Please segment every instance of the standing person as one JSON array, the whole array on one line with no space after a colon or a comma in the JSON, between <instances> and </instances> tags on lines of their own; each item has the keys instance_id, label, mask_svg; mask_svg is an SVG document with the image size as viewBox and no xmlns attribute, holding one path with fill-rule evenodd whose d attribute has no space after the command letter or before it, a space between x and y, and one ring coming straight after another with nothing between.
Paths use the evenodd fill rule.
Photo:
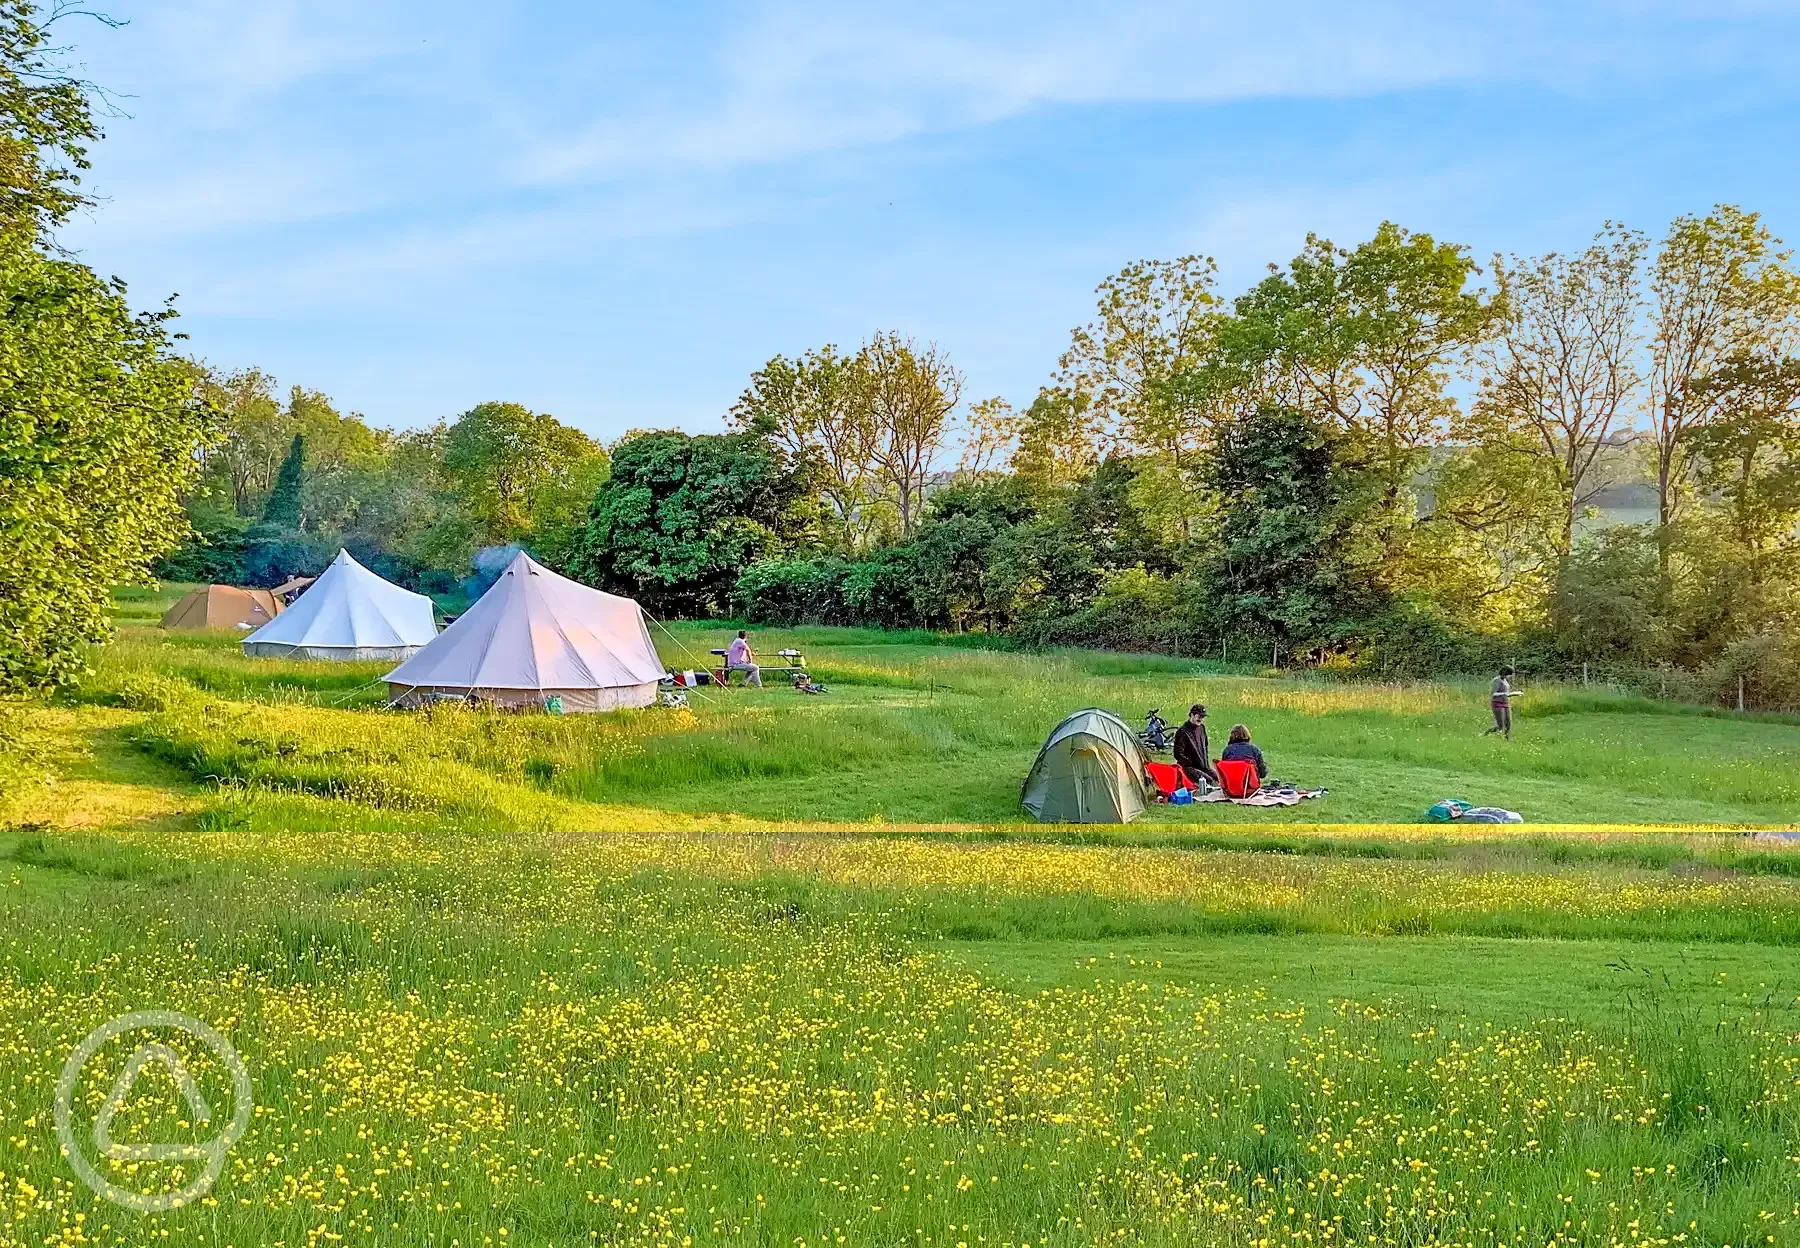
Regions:
<instances>
[{"instance_id":1,"label":"standing person","mask_svg":"<svg viewBox=\"0 0 1800 1248\"><path fill-rule=\"evenodd\" d=\"M1176 731L1173 748L1175 761L1192 783L1203 777L1216 786L1219 782L1211 763L1208 737L1204 721L1207 713L1204 704L1194 704L1190 709L1186 720Z\"/></svg>"},{"instance_id":2,"label":"standing person","mask_svg":"<svg viewBox=\"0 0 1800 1248\"><path fill-rule=\"evenodd\" d=\"M748 641L746 631L740 630L735 638L730 644L727 655L727 670L742 670L746 672L746 685L761 687L760 667L755 660L755 655Z\"/></svg>"},{"instance_id":3,"label":"standing person","mask_svg":"<svg viewBox=\"0 0 1800 1248\"><path fill-rule=\"evenodd\" d=\"M1509 741L1512 727L1512 699L1519 695L1511 686L1510 679L1514 674L1514 668L1509 665L1500 668L1498 674L1491 687L1490 705L1495 723L1483 735L1490 735L1500 731Z\"/></svg>"}]
</instances>

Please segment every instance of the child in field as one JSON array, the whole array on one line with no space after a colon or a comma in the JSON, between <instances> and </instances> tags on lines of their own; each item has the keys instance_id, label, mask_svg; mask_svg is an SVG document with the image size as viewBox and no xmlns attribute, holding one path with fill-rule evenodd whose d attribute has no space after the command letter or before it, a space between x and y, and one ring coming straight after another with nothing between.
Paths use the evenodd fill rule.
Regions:
<instances>
[{"instance_id":1,"label":"child in field","mask_svg":"<svg viewBox=\"0 0 1800 1248\"><path fill-rule=\"evenodd\" d=\"M1519 693L1511 687L1510 680L1515 670L1509 665L1501 668L1491 687L1490 704L1495 723L1482 735L1491 735L1497 731L1510 741L1512 722L1512 701Z\"/></svg>"}]
</instances>

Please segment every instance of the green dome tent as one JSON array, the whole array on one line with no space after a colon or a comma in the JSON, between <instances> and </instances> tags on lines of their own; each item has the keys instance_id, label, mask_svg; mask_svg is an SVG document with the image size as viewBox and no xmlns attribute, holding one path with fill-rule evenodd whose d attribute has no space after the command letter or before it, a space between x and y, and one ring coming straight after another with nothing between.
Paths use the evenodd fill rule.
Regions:
<instances>
[{"instance_id":1,"label":"green dome tent","mask_svg":"<svg viewBox=\"0 0 1800 1248\"><path fill-rule=\"evenodd\" d=\"M1087 708L1069 715L1048 736L1027 776L1020 794L1023 807L1041 822L1127 823L1146 809L1146 760L1137 737L1120 717L1103 709Z\"/></svg>"}]
</instances>

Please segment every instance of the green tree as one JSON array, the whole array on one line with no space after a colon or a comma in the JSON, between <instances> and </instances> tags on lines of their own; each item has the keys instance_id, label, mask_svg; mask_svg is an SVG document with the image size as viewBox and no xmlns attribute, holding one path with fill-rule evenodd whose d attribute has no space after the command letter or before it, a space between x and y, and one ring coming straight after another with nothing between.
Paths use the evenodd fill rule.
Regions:
<instances>
[{"instance_id":1,"label":"green tree","mask_svg":"<svg viewBox=\"0 0 1800 1248\"><path fill-rule=\"evenodd\" d=\"M281 463L274 485L265 503L262 516L263 524L290 530L298 530L301 526L302 493L305 484L306 438L303 433L295 433L288 453Z\"/></svg>"},{"instance_id":2,"label":"green tree","mask_svg":"<svg viewBox=\"0 0 1800 1248\"><path fill-rule=\"evenodd\" d=\"M1019 420L1019 446L1013 458L1013 467L1020 475L1046 486L1067 485L1089 474L1101 460L1101 439L1098 422L1088 395L1063 388L1044 387Z\"/></svg>"},{"instance_id":3,"label":"green tree","mask_svg":"<svg viewBox=\"0 0 1800 1248\"><path fill-rule=\"evenodd\" d=\"M1667 586L1676 520L1693 489L1692 435L1712 414L1715 395L1695 385L1729 359L1768 351L1800 308L1800 282L1787 263L1790 256L1755 213L1721 203L1704 217L1682 216L1673 221L1659 248L1651 268L1647 407L1654 439L1658 501L1659 566Z\"/></svg>"},{"instance_id":4,"label":"green tree","mask_svg":"<svg viewBox=\"0 0 1800 1248\"><path fill-rule=\"evenodd\" d=\"M1281 404L1333 423L1380 482L1379 505L1369 520L1380 528L1390 572L1402 565L1405 534L1412 522L1412 479L1425 462L1429 447L1444 438L1454 406L1447 392L1453 366L1485 334L1498 309L1481 291L1468 289L1477 267L1464 248L1384 222L1373 238L1349 250L1311 234L1301 254L1236 302L1233 319L1220 329L1228 379L1248 388L1255 405Z\"/></svg>"},{"instance_id":5,"label":"green tree","mask_svg":"<svg viewBox=\"0 0 1800 1248\"><path fill-rule=\"evenodd\" d=\"M793 360L777 355L755 374L729 415L734 429L769 436L782 446L795 461L815 461L820 494L827 507L834 544L847 553L865 548L875 526L876 448L880 432L871 398L869 370L865 356L840 354L833 343Z\"/></svg>"},{"instance_id":6,"label":"green tree","mask_svg":"<svg viewBox=\"0 0 1800 1248\"><path fill-rule=\"evenodd\" d=\"M87 85L71 76L59 62L36 0L0 0L0 228L39 238L78 209L94 202L79 191L80 173L88 168L87 146L102 137L93 116Z\"/></svg>"},{"instance_id":7,"label":"green tree","mask_svg":"<svg viewBox=\"0 0 1800 1248\"><path fill-rule=\"evenodd\" d=\"M1015 478L951 485L935 493L915 537L904 545L905 590L912 603L911 622L931 627L999 631L1011 625L1022 605L1019 551L1010 539L1039 516L1039 502L1028 484Z\"/></svg>"},{"instance_id":8,"label":"green tree","mask_svg":"<svg viewBox=\"0 0 1800 1248\"><path fill-rule=\"evenodd\" d=\"M572 574L596 586L634 596L660 614L706 616L725 610L738 576L754 563L816 545L818 522L816 483L809 470L766 437L755 433L692 436L676 431L630 434L614 448L610 476L593 497L587 524L572 542L568 564Z\"/></svg>"},{"instance_id":9,"label":"green tree","mask_svg":"<svg viewBox=\"0 0 1800 1248\"><path fill-rule=\"evenodd\" d=\"M295 431L274 392L274 379L255 368L223 374L197 364L199 390L221 418L221 437L203 453L204 487L228 500L234 515L241 517L256 517Z\"/></svg>"},{"instance_id":10,"label":"green tree","mask_svg":"<svg viewBox=\"0 0 1800 1248\"><path fill-rule=\"evenodd\" d=\"M1701 488L1723 504L1737 542L1748 552L1763 553L1775 544L1791 544L1800 514L1800 358L1743 354L1731 358L1693 387L1718 414L1695 432L1693 442Z\"/></svg>"},{"instance_id":11,"label":"green tree","mask_svg":"<svg viewBox=\"0 0 1800 1248\"><path fill-rule=\"evenodd\" d=\"M1646 663L1656 658L1659 633L1657 541L1644 525L1626 525L1601 530L1582 539L1559 565L1550 602L1552 624L1559 646L1578 661L1615 661Z\"/></svg>"},{"instance_id":12,"label":"green tree","mask_svg":"<svg viewBox=\"0 0 1800 1248\"><path fill-rule=\"evenodd\" d=\"M170 312L133 316L121 285L101 282L86 266L47 257L17 236L0 237L0 422L0 620L0 690L66 681L82 671L84 647L105 637L110 586L143 578L152 559L174 545L186 530L180 500L199 469L195 449L211 434L212 414L197 398L188 371L168 356Z\"/></svg>"},{"instance_id":13,"label":"green tree","mask_svg":"<svg viewBox=\"0 0 1800 1248\"><path fill-rule=\"evenodd\" d=\"M961 451L957 466L958 476L964 478L981 478L1000 473L1013 466L1024 427L1023 419L1004 398L993 396L970 405L961 430Z\"/></svg>"},{"instance_id":14,"label":"green tree","mask_svg":"<svg viewBox=\"0 0 1800 1248\"><path fill-rule=\"evenodd\" d=\"M1714 413L1691 434L1690 449L1696 486L1710 503L1694 521L1684 522L1683 547L1705 544L1705 551L1683 551L1699 557L1691 579L1701 582L1690 598L1730 599L1730 609L1705 624L1714 641L1782 625L1794 611L1800 559L1800 395L1800 358L1742 354L1732 357L1694 384L1694 392ZM1705 529L1716 529L1719 540L1704 544Z\"/></svg>"},{"instance_id":15,"label":"green tree","mask_svg":"<svg viewBox=\"0 0 1800 1248\"><path fill-rule=\"evenodd\" d=\"M58 65L35 6L25 0L0 0L0 552L0 692L66 681L82 670L85 646L106 636L106 607L111 584L143 578L152 560L179 540L185 529L180 500L198 468L197 450L211 434L209 411L196 397L191 368L169 357L171 310L133 316L122 283L101 281L89 268L49 253L48 230L88 201L77 190L88 143L97 138L86 87Z\"/></svg>"},{"instance_id":16,"label":"green tree","mask_svg":"<svg viewBox=\"0 0 1800 1248\"><path fill-rule=\"evenodd\" d=\"M966 379L936 343L921 344L892 331L876 335L861 351L859 367L866 379L867 404L876 434L870 453L878 479L885 485L897 508L901 537L912 535L923 513L926 487L948 433L950 415L959 404Z\"/></svg>"},{"instance_id":17,"label":"green tree","mask_svg":"<svg viewBox=\"0 0 1800 1248\"><path fill-rule=\"evenodd\" d=\"M370 543L429 567L465 573L478 546L476 524L459 493L442 469L449 426L443 422L425 429L392 434L379 473L357 508L356 532Z\"/></svg>"},{"instance_id":18,"label":"green tree","mask_svg":"<svg viewBox=\"0 0 1800 1248\"><path fill-rule=\"evenodd\" d=\"M1199 449L1207 437L1203 426L1190 419L1193 409L1169 403L1166 384L1171 378L1195 370L1216 347L1220 308L1214 290L1217 266L1211 256L1189 255L1166 261L1143 260L1132 263L1099 284L1095 321L1072 332L1070 346L1060 360L1055 384L1073 408L1105 434L1138 448L1162 450L1178 458Z\"/></svg>"},{"instance_id":19,"label":"green tree","mask_svg":"<svg viewBox=\"0 0 1800 1248\"><path fill-rule=\"evenodd\" d=\"M1408 594L1416 601L1429 602L1436 615L1466 629L1489 635L1513 633L1542 623L1545 599L1556 573L1566 507L1553 467L1531 435L1521 431L1484 427L1480 440L1439 450L1428 471L1421 497L1423 513L1408 548Z\"/></svg>"},{"instance_id":20,"label":"green tree","mask_svg":"<svg viewBox=\"0 0 1800 1248\"><path fill-rule=\"evenodd\" d=\"M391 440L389 433L372 429L359 414L342 414L326 394L296 385L291 387L285 415L288 426L306 441L305 485L301 495L301 528L309 532L346 531L357 527L359 509L371 490L377 487Z\"/></svg>"},{"instance_id":21,"label":"green tree","mask_svg":"<svg viewBox=\"0 0 1800 1248\"><path fill-rule=\"evenodd\" d=\"M1213 620L1232 635L1272 639L1290 651L1347 642L1380 605L1367 565L1369 554L1359 549L1358 519L1369 503L1358 495L1371 478L1345 466L1339 451L1344 434L1305 412L1268 406L1226 426L1208 477L1221 503L1216 527L1203 562L1203 580Z\"/></svg>"},{"instance_id":22,"label":"green tree","mask_svg":"<svg viewBox=\"0 0 1800 1248\"><path fill-rule=\"evenodd\" d=\"M1641 234L1608 224L1584 252L1566 257L1553 253L1530 260L1496 258L1494 264L1504 314L1483 354L1484 367L1476 410L1461 431L1471 442L1511 444L1539 459L1553 481L1561 501L1556 553L1566 557L1572 549L1576 521L1606 481L1597 468L1601 453L1633 403L1642 380L1636 360L1636 332L1642 296L1640 272L1646 245Z\"/></svg>"},{"instance_id":23,"label":"green tree","mask_svg":"<svg viewBox=\"0 0 1800 1248\"><path fill-rule=\"evenodd\" d=\"M566 542L605 470L606 452L583 433L515 403L486 402L465 413L450 426L444 442L443 471L448 481L460 492L476 525L478 540L488 543L531 542L541 533L549 532Z\"/></svg>"}]
</instances>

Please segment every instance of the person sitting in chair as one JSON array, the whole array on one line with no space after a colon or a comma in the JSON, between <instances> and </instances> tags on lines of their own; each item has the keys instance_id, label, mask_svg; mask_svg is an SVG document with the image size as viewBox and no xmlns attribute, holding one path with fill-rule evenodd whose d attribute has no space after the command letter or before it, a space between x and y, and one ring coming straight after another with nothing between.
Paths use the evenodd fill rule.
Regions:
<instances>
[{"instance_id":1,"label":"person sitting in chair","mask_svg":"<svg viewBox=\"0 0 1800 1248\"><path fill-rule=\"evenodd\" d=\"M746 685L761 687L760 668L756 661L745 631L740 630L728 648L726 664L728 678L731 670L740 670L746 672Z\"/></svg>"},{"instance_id":2,"label":"person sitting in chair","mask_svg":"<svg viewBox=\"0 0 1800 1248\"><path fill-rule=\"evenodd\" d=\"M1259 784L1268 778L1268 769L1263 753L1251 740L1250 732L1245 725L1237 724L1230 729L1228 743L1222 752L1221 760L1252 762Z\"/></svg>"},{"instance_id":3,"label":"person sitting in chair","mask_svg":"<svg viewBox=\"0 0 1800 1248\"><path fill-rule=\"evenodd\" d=\"M1216 786L1220 783L1211 763L1208 737L1204 721L1207 713L1204 704L1194 704L1190 709L1187 719L1176 731L1173 746L1174 760L1192 783L1202 779Z\"/></svg>"}]
</instances>

